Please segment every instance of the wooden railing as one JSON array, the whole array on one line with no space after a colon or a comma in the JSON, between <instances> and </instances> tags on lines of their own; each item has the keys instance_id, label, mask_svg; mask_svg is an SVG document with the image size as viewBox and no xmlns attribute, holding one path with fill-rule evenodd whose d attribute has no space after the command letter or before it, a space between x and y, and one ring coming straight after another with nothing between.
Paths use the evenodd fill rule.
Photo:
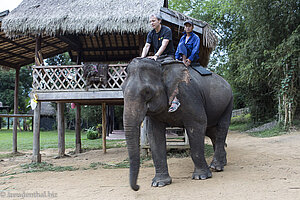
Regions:
<instances>
[{"instance_id":1,"label":"wooden railing","mask_svg":"<svg viewBox=\"0 0 300 200\"><path fill-rule=\"evenodd\" d=\"M34 91L37 92L75 91L86 91L86 82L83 77L83 65L71 65L69 66L33 66L33 73L32 71L33 82L32 86ZM126 71L125 71L127 64L110 64L108 71L108 80L107 85L100 84L93 84L89 87L88 91L111 90L121 90L121 86L125 79L127 75Z\"/></svg>"}]
</instances>

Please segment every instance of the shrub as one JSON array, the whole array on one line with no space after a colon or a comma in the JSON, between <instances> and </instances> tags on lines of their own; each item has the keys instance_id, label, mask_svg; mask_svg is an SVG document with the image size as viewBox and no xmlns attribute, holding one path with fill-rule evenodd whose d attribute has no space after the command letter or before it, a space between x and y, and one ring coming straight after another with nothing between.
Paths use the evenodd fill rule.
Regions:
<instances>
[{"instance_id":1,"label":"shrub","mask_svg":"<svg viewBox=\"0 0 300 200\"><path fill-rule=\"evenodd\" d=\"M86 129L87 135L87 139L93 140L96 139L100 138L100 134L99 136L97 129L96 131L94 127L90 127L89 129Z\"/></svg>"},{"instance_id":2,"label":"shrub","mask_svg":"<svg viewBox=\"0 0 300 200\"><path fill-rule=\"evenodd\" d=\"M234 117L231 118L231 125L237 124L250 123L251 119L251 115L249 114L245 114L241 115Z\"/></svg>"}]
</instances>

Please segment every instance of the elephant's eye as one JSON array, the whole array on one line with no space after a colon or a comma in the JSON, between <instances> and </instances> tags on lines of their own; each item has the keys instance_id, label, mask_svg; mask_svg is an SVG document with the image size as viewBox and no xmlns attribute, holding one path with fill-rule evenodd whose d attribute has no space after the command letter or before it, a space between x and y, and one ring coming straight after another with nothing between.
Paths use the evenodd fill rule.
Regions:
<instances>
[{"instance_id":1,"label":"elephant's eye","mask_svg":"<svg viewBox=\"0 0 300 200\"><path fill-rule=\"evenodd\" d=\"M149 101L152 97L152 89L148 86L149 87L145 87L142 91L141 94L145 101Z\"/></svg>"}]
</instances>

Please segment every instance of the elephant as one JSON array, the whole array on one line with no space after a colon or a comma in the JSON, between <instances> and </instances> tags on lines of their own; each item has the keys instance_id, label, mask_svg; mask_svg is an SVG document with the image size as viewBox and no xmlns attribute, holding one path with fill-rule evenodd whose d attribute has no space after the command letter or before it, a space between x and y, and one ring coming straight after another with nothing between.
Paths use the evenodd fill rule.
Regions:
<instances>
[{"instance_id":1,"label":"elephant","mask_svg":"<svg viewBox=\"0 0 300 200\"><path fill-rule=\"evenodd\" d=\"M220 76L214 73L209 76L202 76L197 72L189 67L188 68L180 61L171 61L163 64L148 58L135 58L127 65L127 77L122 85L122 89L124 98L124 106L123 121L130 165L130 171L129 180L131 188L136 191L140 189L137 182L140 165L140 126L146 115L149 121L148 137L156 174L152 181L151 187L162 187L171 184L172 180L168 171L166 151L166 138L165 131L166 127L182 127L186 129L188 135L191 152L191 156L194 163L194 171L191 178L203 180L212 177L210 168L216 171L223 171L227 162L225 149L227 133L230 123L233 104L233 98L231 86ZM204 141L206 135L211 139L214 149L214 156L209 167L204 156ZM177 111L169 114L168 109L175 96L178 98L181 104Z\"/></svg>"}]
</instances>

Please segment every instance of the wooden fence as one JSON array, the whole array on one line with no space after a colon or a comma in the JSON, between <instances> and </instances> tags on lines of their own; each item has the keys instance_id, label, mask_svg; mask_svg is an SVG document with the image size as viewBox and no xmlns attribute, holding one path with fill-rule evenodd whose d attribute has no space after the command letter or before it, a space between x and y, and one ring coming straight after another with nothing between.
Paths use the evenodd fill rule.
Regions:
<instances>
[{"instance_id":1,"label":"wooden fence","mask_svg":"<svg viewBox=\"0 0 300 200\"><path fill-rule=\"evenodd\" d=\"M32 86L34 91L38 92L75 91L86 91L86 82L83 77L83 65L71 65L69 66L33 66L33 73L32 71L33 82ZM125 71L127 64L110 64L108 71L108 81L107 85L99 84L93 84L88 90L121 90L121 86L125 79L127 75L126 71Z\"/></svg>"}]
</instances>

